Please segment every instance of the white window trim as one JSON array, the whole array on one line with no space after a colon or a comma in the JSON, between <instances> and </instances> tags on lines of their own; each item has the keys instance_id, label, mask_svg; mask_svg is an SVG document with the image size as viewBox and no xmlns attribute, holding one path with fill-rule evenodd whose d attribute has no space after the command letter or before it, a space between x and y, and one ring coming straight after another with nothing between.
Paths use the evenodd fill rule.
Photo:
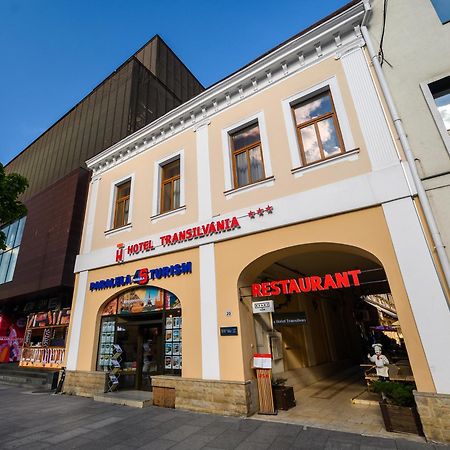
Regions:
<instances>
[{"instance_id":1,"label":"white window trim","mask_svg":"<svg viewBox=\"0 0 450 450\"><path fill-rule=\"evenodd\" d=\"M247 188L251 188L255 183L237 188L234 187L233 176L233 164L231 155L230 134L234 131L245 126L247 124L258 121L263 156L265 179L272 178L273 174L270 158L270 150L265 119L263 111L257 113L229 126L222 130L222 140L225 181L225 192L239 189L239 192L245 191Z\"/></svg>"},{"instance_id":2,"label":"white window trim","mask_svg":"<svg viewBox=\"0 0 450 450\"><path fill-rule=\"evenodd\" d=\"M355 145L353 136L351 132L349 121L345 109L344 104L338 83L337 78L334 76L306 89L282 100L282 106L292 164L293 169L303 166L300 154L300 149L293 116L292 111L292 105L298 102L313 96L323 90L329 89L332 96L336 114L344 144L345 151L350 151L355 149Z\"/></svg>"},{"instance_id":3,"label":"white window trim","mask_svg":"<svg viewBox=\"0 0 450 450\"><path fill-rule=\"evenodd\" d=\"M343 162L352 162L358 160L359 156L360 149L357 148L336 156L324 160L318 161L316 163L306 166L302 166L295 168L291 169L291 173L297 178L304 175L305 173L317 170L323 168L324 166L328 166L336 164Z\"/></svg>"},{"instance_id":4,"label":"white window trim","mask_svg":"<svg viewBox=\"0 0 450 450\"><path fill-rule=\"evenodd\" d=\"M432 83L446 77L450 75L450 74L443 74L425 82L421 82L420 85L426 102L428 106L435 123L442 138L444 144L449 155L450 155L450 137L446 130L444 122L435 102L435 100L429 86Z\"/></svg>"},{"instance_id":5,"label":"white window trim","mask_svg":"<svg viewBox=\"0 0 450 450\"><path fill-rule=\"evenodd\" d=\"M130 201L128 217L128 223L121 227L117 228L117 232L122 230L132 223L133 208L134 202L134 187L135 173L133 173L123 177L119 179L114 180L111 184L110 191L110 197L108 214L107 218L105 234L115 230L113 227L114 221L114 213L116 197L117 189L118 185L122 184L129 180L131 181L130 186Z\"/></svg>"},{"instance_id":6,"label":"white window trim","mask_svg":"<svg viewBox=\"0 0 450 450\"><path fill-rule=\"evenodd\" d=\"M180 159L180 207L172 211L177 212L185 206L185 166L184 149L180 149L174 153L159 160L154 163L154 170L153 193L151 218L163 218L173 212L168 210L168 214L164 213L160 213L161 194L160 191L162 171L162 167L176 159Z\"/></svg>"}]
</instances>

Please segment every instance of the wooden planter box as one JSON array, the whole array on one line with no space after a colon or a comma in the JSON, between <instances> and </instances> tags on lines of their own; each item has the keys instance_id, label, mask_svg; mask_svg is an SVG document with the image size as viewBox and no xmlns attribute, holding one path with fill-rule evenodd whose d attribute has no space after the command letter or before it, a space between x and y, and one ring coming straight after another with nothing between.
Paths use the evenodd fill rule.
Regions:
<instances>
[{"instance_id":1,"label":"wooden planter box","mask_svg":"<svg viewBox=\"0 0 450 450\"><path fill-rule=\"evenodd\" d=\"M153 387L152 391L153 393L153 405L162 407L171 408L175 408L175 388L159 387Z\"/></svg>"},{"instance_id":2,"label":"wooden planter box","mask_svg":"<svg viewBox=\"0 0 450 450\"><path fill-rule=\"evenodd\" d=\"M296 404L295 400L293 387L287 386L273 386L273 390L274 404L276 410L287 410L295 406Z\"/></svg>"},{"instance_id":3,"label":"wooden planter box","mask_svg":"<svg viewBox=\"0 0 450 450\"><path fill-rule=\"evenodd\" d=\"M386 430L390 432L399 432L415 434L422 436L424 435L420 418L416 407L410 407L391 405L383 402L379 402Z\"/></svg>"}]
</instances>

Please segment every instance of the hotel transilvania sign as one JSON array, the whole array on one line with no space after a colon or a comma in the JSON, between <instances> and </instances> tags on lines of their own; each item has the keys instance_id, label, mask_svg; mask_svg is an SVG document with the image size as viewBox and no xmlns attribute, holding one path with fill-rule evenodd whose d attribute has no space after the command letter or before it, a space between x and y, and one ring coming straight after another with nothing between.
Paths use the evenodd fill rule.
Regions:
<instances>
[{"instance_id":1,"label":"hotel transilvania sign","mask_svg":"<svg viewBox=\"0 0 450 450\"><path fill-rule=\"evenodd\" d=\"M186 229L177 231L173 233L160 236L160 245L164 247L166 246L178 244L183 242L225 232L232 231L240 227L238 218L234 216L235 217L214 221L209 223ZM123 263L125 259L125 254L129 255L129 256L151 251L156 249L152 240L146 240L137 243L133 243L126 246L123 243L117 244L116 255L116 263Z\"/></svg>"}]
</instances>

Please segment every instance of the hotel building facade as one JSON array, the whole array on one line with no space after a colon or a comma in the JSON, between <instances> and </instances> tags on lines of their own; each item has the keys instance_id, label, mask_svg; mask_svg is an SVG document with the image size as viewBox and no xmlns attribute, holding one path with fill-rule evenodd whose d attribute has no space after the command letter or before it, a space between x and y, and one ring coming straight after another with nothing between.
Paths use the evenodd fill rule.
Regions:
<instances>
[{"instance_id":1,"label":"hotel building facade","mask_svg":"<svg viewBox=\"0 0 450 450\"><path fill-rule=\"evenodd\" d=\"M395 319L418 393L435 393L439 399L450 393L450 371L445 356L450 345L450 321L446 297L448 293L416 192L413 176L400 146L361 32L368 17L368 4L358 0L319 22L135 133L88 160L87 165L92 171L81 248L75 265L76 279L69 338L65 392L92 396L118 382L120 388L144 389L159 388L174 389L175 407L226 414L249 415L258 410L258 391L253 366L255 354L271 354L273 377L321 379L367 361L367 350L382 311ZM253 314L252 302L273 299L274 313ZM112 358L120 367L116 379L109 376ZM290 318L298 322L295 326L276 325Z\"/></svg>"}]
</instances>

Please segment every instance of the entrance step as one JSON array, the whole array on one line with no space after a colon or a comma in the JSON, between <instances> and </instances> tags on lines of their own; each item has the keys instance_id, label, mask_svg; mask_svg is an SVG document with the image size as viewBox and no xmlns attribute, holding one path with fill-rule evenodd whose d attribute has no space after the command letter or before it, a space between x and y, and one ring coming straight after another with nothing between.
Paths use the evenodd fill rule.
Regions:
<instances>
[{"instance_id":1,"label":"entrance step","mask_svg":"<svg viewBox=\"0 0 450 450\"><path fill-rule=\"evenodd\" d=\"M370 405L374 405L378 406L379 404L380 399L380 395L373 392L369 392L367 389L353 398L352 399L352 403L355 404Z\"/></svg>"},{"instance_id":2,"label":"entrance step","mask_svg":"<svg viewBox=\"0 0 450 450\"><path fill-rule=\"evenodd\" d=\"M116 404L139 408L149 407L153 405L153 397L151 392L145 391L132 390L128 391L120 391L97 394L94 396L94 400L100 402Z\"/></svg>"},{"instance_id":3,"label":"entrance step","mask_svg":"<svg viewBox=\"0 0 450 450\"><path fill-rule=\"evenodd\" d=\"M35 368L25 368L19 367L17 363L2 363L0 366L0 384L4 384L48 390L55 389L57 384L59 371L50 370Z\"/></svg>"}]
</instances>

